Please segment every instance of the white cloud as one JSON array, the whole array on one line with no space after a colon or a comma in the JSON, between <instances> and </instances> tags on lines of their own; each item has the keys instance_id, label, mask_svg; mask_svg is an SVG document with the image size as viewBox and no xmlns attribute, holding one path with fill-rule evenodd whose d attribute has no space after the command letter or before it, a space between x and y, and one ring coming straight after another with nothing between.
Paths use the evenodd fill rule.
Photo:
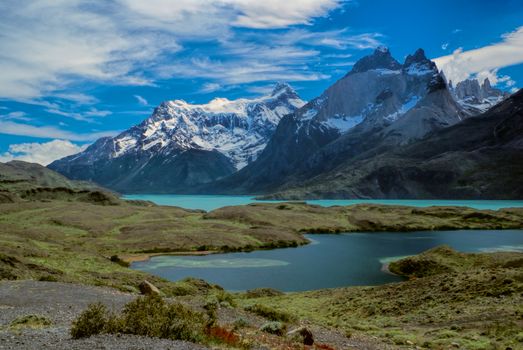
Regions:
<instances>
[{"instance_id":1,"label":"white cloud","mask_svg":"<svg viewBox=\"0 0 523 350\"><path fill-rule=\"evenodd\" d=\"M46 108L46 112L74 119L80 121L90 122L91 123L95 121L95 118L104 117L112 114L112 112L107 110L99 110L93 107L81 113L77 112L72 112L64 111L58 107Z\"/></svg>"},{"instance_id":2,"label":"white cloud","mask_svg":"<svg viewBox=\"0 0 523 350\"><path fill-rule=\"evenodd\" d=\"M363 49L372 49L384 44L381 41L383 35L375 32L371 33L355 34L350 32L349 27L336 30L320 31L313 32L302 29L295 29L289 30L284 33L270 34L256 34L259 39L264 38L272 42L276 42L280 45L285 46L292 46L298 44L308 46L317 46L330 47L335 49L344 50L349 48L362 50Z\"/></svg>"},{"instance_id":3,"label":"white cloud","mask_svg":"<svg viewBox=\"0 0 523 350\"><path fill-rule=\"evenodd\" d=\"M352 57L350 53L342 52L347 49L365 49L380 46L382 34L377 33L355 34L350 33L348 29L344 29L319 32L311 32L301 29L295 29L268 33L264 32L254 31L242 34L241 39L235 36L221 43L222 47L220 51L223 57L218 59L207 56L195 56L190 59L178 60L157 68L156 73L160 78L167 79L171 77L198 78L210 80L200 92L209 92L216 89L218 85L224 90L234 85L257 82L284 81L292 82L301 81L314 81L328 79L330 75L320 72L318 68L329 64L319 64L323 58L327 59ZM319 46L327 47L343 51L338 54L320 55ZM353 62L340 62L337 66L350 66Z\"/></svg>"},{"instance_id":4,"label":"white cloud","mask_svg":"<svg viewBox=\"0 0 523 350\"><path fill-rule=\"evenodd\" d=\"M139 95L134 95L135 98L140 105L146 106L148 105L148 101L143 97Z\"/></svg>"},{"instance_id":5,"label":"white cloud","mask_svg":"<svg viewBox=\"0 0 523 350\"><path fill-rule=\"evenodd\" d=\"M219 90L223 87L220 84L216 83L205 83L200 90L201 93L211 93Z\"/></svg>"},{"instance_id":6,"label":"white cloud","mask_svg":"<svg viewBox=\"0 0 523 350\"><path fill-rule=\"evenodd\" d=\"M20 160L28 162L37 163L45 166L58 159L81 152L88 146L86 145L81 146L71 143L70 141L57 139L43 143L31 143L11 144L7 152L0 154L0 162L7 162L13 160Z\"/></svg>"},{"instance_id":7,"label":"white cloud","mask_svg":"<svg viewBox=\"0 0 523 350\"><path fill-rule=\"evenodd\" d=\"M4 121L0 120L0 134L14 135L50 139L64 139L74 141L93 141L99 138L107 136L115 136L119 131L96 131L88 133L77 133L50 126L37 126L26 124L9 121Z\"/></svg>"},{"instance_id":8,"label":"white cloud","mask_svg":"<svg viewBox=\"0 0 523 350\"><path fill-rule=\"evenodd\" d=\"M83 104L95 103L94 99L86 95L65 93L68 87L78 82L87 80L112 84L135 85L152 84L157 67L172 60L166 57L181 50L181 42L188 40L224 41L237 39L231 33L234 27L265 29L288 27L294 25L309 24L313 18L324 16L341 5L345 0L218 0L150 0L146 1L126 0L112 0L96 2L85 0L20 0L0 2L0 45L2 52L0 59L2 70L0 77L0 98L27 101L52 96ZM325 45L341 46L345 44L326 40Z\"/></svg>"},{"instance_id":9,"label":"white cloud","mask_svg":"<svg viewBox=\"0 0 523 350\"><path fill-rule=\"evenodd\" d=\"M340 6L340 1L336 0L290 0L286 1L278 0L229 0L228 2L240 11L240 14L235 21L234 25L242 27L255 28L281 28L299 24L310 24L311 18L323 16L332 10Z\"/></svg>"},{"instance_id":10,"label":"white cloud","mask_svg":"<svg viewBox=\"0 0 523 350\"><path fill-rule=\"evenodd\" d=\"M213 29L227 27L231 24L238 27L259 29L280 28L301 24L310 24L313 18L324 16L330 11L339 7L345 0L267 0L263 1L255 0L175 0L150 0L146 1L126 0L116 0L120 5L129 9L138 16L135 21L153 26L160 25L180 34L184 34L184 29L190 24L191 35L199 34L209 36L208 31Z\"/></svg>"},{"instance_id":11,"label":"white cloud","mask_svg":"<svg viewBox=\"0 0 523 350\"><path fill-rule=\"evenodd\" d=\"M434 59L438 67L444 71L446 78L456 83L474 76L483 77L489 77L492 83L503 82L504 77L499 77L497 73L499 69L510 66L523 63L523 26L513 32L502 35L502 41L476 49L465 51L461 49L455 50L452 55L445 56Z\"/></svg>"},{"instance_id":12,"label":"white cloud","mask_svg":"<svg viewBox=\"0 0 523 350\"><path fill-rule=\"evenodd\" d=\"M28 118L27 113L26 113L22 111L14 111L4 115L0 115L0 120L11 120L26 121L30 121L33 119L29 117Z\"/></svg>"},{"instance_id":13,"label":"white cloud","mask_svg":"<svg viewBox=\"0 0 523 350\"><path fill-rule=\"evenodd\" d=\"M99 102L99 100L93 96L91 96L81 93L54 93L53 96L60 99L71 101L78 104L83 105L90 105Z\"/></svg>"},{"instance_id":14,"label":"white cloud","mask_svg":"<svg viewBox=\"0 0 523 350\"><path fill-rule=\"evenodd\" d=\"M211 59L207 57L195 58L187 62L179 62L171 66L162 67L161 74L167 77L175 75L179 77L195 77L219 81L228 85L241 84L254 82L277 81L314 81L328 78L328 75L316 72L310 72L305 66L300 70L287 65L285 62L266 60L262 61L257 60L247 61L231 61L225 62Z\"/></svg>"}]
</instances>

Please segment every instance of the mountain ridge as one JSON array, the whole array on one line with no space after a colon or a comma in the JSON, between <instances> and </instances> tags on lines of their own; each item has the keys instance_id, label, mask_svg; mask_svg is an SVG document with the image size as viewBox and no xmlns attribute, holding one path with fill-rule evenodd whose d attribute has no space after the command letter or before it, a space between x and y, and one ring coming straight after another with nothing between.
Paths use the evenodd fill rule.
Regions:
<instances>
[{"instance_id":1,"label":"mountain ridge","mask_svg":"<svg viewBox=\"0 0 523 350\"><path fill-rule=\"evenodd\" d=\"M270 94L259 98L230 100L223 98L215 98L206 104L194 105L181 100L166 101L159 105L146 120L115 137L100 139L81 153L61 159L50 164L49 167L71 178L94 181L120 192L170 192L212 181L230 174L254 160L264 148L267 141L283 116L292 112L304 103L288 84L278 83Z\"/></svg>"},{"instance_id":2,"label":"mountain ridge","mask_svg":"<svg viewBox=\"0 0 523 350\"><path fill-rule=\"evenodd\" d=\"M301 188L293 188L263 197L269 199L338 198L378 198L429 199L434 198L457 199L523 199L523 185L518 181L523 175L523 94L521 90L482 115L469 119L448 128L442 129L417 142L394 149L366 159L359 159L351 164L342 164L329 174L322 174L303 183Z\"/></svg>"},{"instance_id":3,"label":"mountain ridge","mask_svg":"<svg viewBox=\"0 0 523 350\"><path fill-rule=\"evenodd\" d=\"M458 124L479 114L488 107L505 99L507 95L492 87L487 79L481 84L471 80L452 85L425 54L424 49L418 49L401 63L394 58L388 48L378 47L373 53L360 59L348 73L317 97L305 104L288 84L278 83L269 95L256 99L236 99L216 98L204 105L193 105L181 100L166 101L158 106L150 117L114 138L100 139L83 152L52 163L49 167L73 178L93 180L113 189L126 193L191 193L256 194L278 193L328 173L343 163L357 162L374 157L393 149L414 143L437 131Z\"/></svg>"},{"instance_id":4,"label":"mountain ridge","mask_svg":"<svg viewBox=\"0 0 523 350\"><path fill-rule=\"evenodd\" d=\"M203 192L232 193L265 193L277 190L281 186L292 186L333 168L338 162L368 154L372 155L384 149L410 143L435 130L453 125L473 116L459 105L452 96L444 77L438 70L435 64L426 57L422 48L407 57L404 64L400 65L391 55L389 49L377 48L372 55L363 58L355 65L355 69L336 82L317 98L312 100L293 114L283 118L268 144L257 160L245 168L221 180L199 189Z\"/></svg>"}]
</instances>

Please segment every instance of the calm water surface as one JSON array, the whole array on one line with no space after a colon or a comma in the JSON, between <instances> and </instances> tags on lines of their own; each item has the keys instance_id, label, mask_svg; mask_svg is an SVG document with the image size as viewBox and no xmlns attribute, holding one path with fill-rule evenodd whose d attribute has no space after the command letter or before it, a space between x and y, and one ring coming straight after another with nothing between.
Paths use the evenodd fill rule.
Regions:
<instances>
[{"instance_id":1,"label":"calm water surface","mask_svg":"<svg viewBox=\"0 0 523 350\"><path fill-rule=\"evenodd\" d=\"M470 252L491 251L523 251L523 230L476 230L467 231L414 232L406 233L355 233L336 235L306 235L313 243L302 247L240 253L219 254L204 256L162 256L154 257L148 261L133 263L132 268L144 271L175 281L189 276L201 278L220 285L229 290L238 291L261 287L270 287L285 291L298 291L345 286L364 285L375 285L402 280L382 270L383 264L400 257L417 254L438 245L446 244L460 251Z\"/></svg>"},{"instance_id":2,"label":"calm water surface","mask_svg":"<svg viewBox=\"0 0 523 350\"><path fill-rule=\"evenodd\" d=\"M143 194L141 195L127 195L123 198L130 199L148 200L160 205L165 205L176 206L189 209L200 209L208 211L227 206L242 205L259 202L282 202L280 201L256 201L253 196L237 196L215 195L161 195ZM396 205L402 205L422 207L431 206L466 206L478 209L491 209L496 210L500 208L511 207L523 207L523 201L497 200L307 200L307 203L324 206L343 205L347 205L363 203L370 203Z\"/></svg>"}]
</instances>

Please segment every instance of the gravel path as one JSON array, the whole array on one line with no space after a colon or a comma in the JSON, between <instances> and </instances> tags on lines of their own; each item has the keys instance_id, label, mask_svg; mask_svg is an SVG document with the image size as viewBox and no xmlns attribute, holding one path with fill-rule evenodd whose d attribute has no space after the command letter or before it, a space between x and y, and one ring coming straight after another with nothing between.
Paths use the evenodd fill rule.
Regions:
<instances>
[{"instance_id":1,"label":"gravel path","mask_svg":"<svg viewBox=\"0 0 523 350\"><path fill-rule=\"evenodd\" d=\"M79 340L70 339L69 330L71 321L91 303L100 301L116 311L136 296L109 289L73 284L50 282L24 281L1 281L0 286L0 349L51 349L55 350L84 349L88 350L103 349L127 349L131 350L146 349L180 349L187 350L206 349L206 347L192 343L127 335L102 335ZM53 321L53 326L40 329L25 329L14 331L7 328L12 321L18 317L32 314L43 315Z\"/></svg>"}]
</instances>

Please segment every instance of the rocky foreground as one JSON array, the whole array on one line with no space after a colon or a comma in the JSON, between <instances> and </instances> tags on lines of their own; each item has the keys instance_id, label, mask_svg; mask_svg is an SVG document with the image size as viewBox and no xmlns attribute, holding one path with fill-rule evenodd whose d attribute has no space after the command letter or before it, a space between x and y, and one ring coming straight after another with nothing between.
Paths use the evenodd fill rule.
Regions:
<instances>
[{"instance_id":1,"label":"rocky foreground","mask_svg":"<svg viewBox=\"0 0 523 350\"><path fill-rule=\"evenodd\" d=\"M123 293L112 289L65 283L33 281L0 281L0 349L149 349L205 349L211 347L228 348L227 344L219 343L205 345L182 341L140 336L129 334L103 334L77 339L72 338L70 332L72 322L91 304L101 302L113 311L120 311L125 304L136 298L137 294ZM228 305L220 307L218 314L220 324L232 330L234 323L241 319L242 325L236 332L244 341L248 348L259 349L298 349L303 347L288 337L282 337L257 330L267 323L267 319L245 311L245 309ZM340 332L311 324L306 328L312 330L317 348L322 349L389 349L374 339L364 337L348 338ZM198 295L190 298L181 298L182 302L196 309L201 308L202 299ZM297 322L289 325L289 330L301 328Z\"/></svg>"}]
</instances>

